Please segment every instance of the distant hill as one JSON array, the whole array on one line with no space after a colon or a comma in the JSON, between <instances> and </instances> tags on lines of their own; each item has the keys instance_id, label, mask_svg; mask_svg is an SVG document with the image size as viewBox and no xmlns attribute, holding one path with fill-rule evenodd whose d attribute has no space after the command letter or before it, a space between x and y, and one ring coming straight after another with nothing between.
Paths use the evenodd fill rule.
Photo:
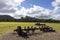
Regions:
<instances>
[{"instance_id":1,"label":"distant hill","mask_svg":"<svg viewBox=\"0 0 60 40\"><path fill-rule=\"evenodd\" d=\"M0 21L13 21L14 19L14 18L8 15L0 15Z\"/></svg>"},{"instance_id":2,"label":"distant hill","mask_svg":"<svg viewBox=\"0 0 60 40\"><path fill-rule=\"evenodd\" d=\"M53 23L57 22L55 23L60 23L60 20L56 20L50 19L40 19L28 16L24 17L21 17L21 19L16 19L8 15L0 15L0 22L50 22L48 23L55 22Z\"/></svg>"}]
</instances>

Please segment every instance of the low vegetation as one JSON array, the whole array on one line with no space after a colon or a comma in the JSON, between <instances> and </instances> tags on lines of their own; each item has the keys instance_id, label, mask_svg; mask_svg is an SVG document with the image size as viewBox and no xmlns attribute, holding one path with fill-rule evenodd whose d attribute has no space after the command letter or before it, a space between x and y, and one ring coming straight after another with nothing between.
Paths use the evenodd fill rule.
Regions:
<instances>
[{"instance_id":1,"label":"low vegetation","mask_svg":"<svg viewBox=\"0 0 60 40\"><path fill-rule=\"evenodd\" d=\"M34 22L0 22L0 35L13 30L16 29L17 26L21 26L23 29L26 25L26 28L28 26L32 27L30 26L38 27L34 25L36 23ZM54 28L52 29L59 30L60 30L60 23L43 23L49 26L52 26Z\"/></svg>"}]
</instances>

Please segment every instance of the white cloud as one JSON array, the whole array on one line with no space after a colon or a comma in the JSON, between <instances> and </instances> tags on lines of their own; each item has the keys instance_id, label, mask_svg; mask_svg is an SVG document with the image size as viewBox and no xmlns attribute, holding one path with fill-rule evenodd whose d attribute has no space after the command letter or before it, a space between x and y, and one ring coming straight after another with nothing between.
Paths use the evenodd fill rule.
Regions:
<instances>
[{"instance_id":1,"label":"white cloud","mask_svg":"<svg viewBox=\"0 0 60 40\"><path fill-rule=\"evenodd\" d=\"M24 1L26 0L7 0L7 2L6 2L8 5L17 6L23 2Z\"/></svg>"},{"instance_id":2,"label":"white cloud","mask_svg":"<svg viewBox=\"0 0 60 40\"><path fill-rule=\"evenodd\" d=\"M42 16L46 16L50 15L51 10L43 8L43 7L38 6L34 5L33 8L28 9L28 15L35 17L38 16L39 19L40 16L44 17Z\"/></svg>"},{"instance_id":3,"label":"white cloud","mask_svg":"<svg viewBox=\"0 0 60 40\"><path fill-rule=\"evenodd\" d=\"M52 2L52 6L54 6L54 8L52 12L53 13L52 17L53 16L52 18L58 20L60 19L59 16L60 18L60 0L56 0Z\"/></svg>"},{"instance_id":4,"label":"white cloud","mask_svg":"<svg viewBox=\"0 0 60 40\"><path fill-rule=\"evenodd\" d=\"M46 9L42 7L34 5L33 6L33 7L29 9L27 9L23 7L19 10L18 9L14 15L13 13L14 16L12 17L19 18L22 16L24 16L24 17L28 15L29 16L39 18L44 18L49 19L51 16L50 17L51 13L52 10ZM10 15L11 15L11 14L10 13Z\"/></svg>"},{"instance_id":5,"label":"white cloud","mask_svg":"<svg viewBox=\"0 0 60 40\"><path fill-rule=\"evenodd\" d=\"M18 8L17 7L18 5L21 5L22 2L26 0L0 0L0 15L9 15L15 18L20 18L21 17L21 14L20 13L22 13L22 12L19 12L23 10L18 10ZM17 15L20 14L19 16ZM18 14L17 14L18 13ZM20 17L19 16L20 16Z\"/></svg>"},{"instance_id":6,"label":"white cloud","mask_svg":"<svg viewBox=\"0 0 60 40\"><path fill-rule=\"evenodd\" d=\"M56 0L52 2L52 6L56 7L60 6L60 0Z\"/></svg>"},{"instance_id":7,"label":"white cloud","mask_svg":"<svg viewBox=\"0 0 60 40\"><path fill-rule=\"evenodd\" d=\"M12 13L16 12L17 8L17 6L21 4L24 0L0 0L0 14L3 14L8 13L6 14L11 13Z\"/></svg>"},{"instance_id":8,"label":"white cloud","mask_svg":"<svg viewBox=\"0 0 60 40\"><path fill-rule=\"evenodd\" d=\"M58 20L60 20L60 14L55 14L51 17L53 17L53 19Z\"/></svg>"},{"instance_id":9,"label":"white cloud","mask_svg":"<svg viewBox=\"0 0 60 40\"><path fill-rule=\"evenodd\" d=\"M32 5L32 4L30 5L34 7L28 8L30 9L23 7L22 6L20 10L19 11L17 7L19 4L20 6L22 2L26 0L0 0L0 15L9 15L13 17L18 19L19 18L23 16L24 17L27 15L33 17L39 18L43 18L47 19L51 18L60 20L59 16L60 18L60 13L59 15L60 11L59 12L60 8L60 0L56 0L52 2L52 4L51 5L55 8L53 10L47 9L40 6Z\"/></svg>"}]
</instances>

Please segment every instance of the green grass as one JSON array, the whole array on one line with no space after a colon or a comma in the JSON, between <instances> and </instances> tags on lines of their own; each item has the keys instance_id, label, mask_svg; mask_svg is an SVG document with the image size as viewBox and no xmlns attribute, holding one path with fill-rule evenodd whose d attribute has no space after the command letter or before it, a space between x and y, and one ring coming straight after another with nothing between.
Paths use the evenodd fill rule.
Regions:
<instances>
[{"instance_id":1,"label":"green grass","mask_svg":"<svg viewBox=\"0 0 60 40\"><path fill-rule=\"evenodd\" d=\"M0 22L0 35L13 30L16 29L17 26L22 26L23 29L25 26L32 26L37 27L33 24L35 24L35 22ZM51 26L56 30L60 30L60 23L45 23L46 25Z\"/></svg>"}]
</instances>

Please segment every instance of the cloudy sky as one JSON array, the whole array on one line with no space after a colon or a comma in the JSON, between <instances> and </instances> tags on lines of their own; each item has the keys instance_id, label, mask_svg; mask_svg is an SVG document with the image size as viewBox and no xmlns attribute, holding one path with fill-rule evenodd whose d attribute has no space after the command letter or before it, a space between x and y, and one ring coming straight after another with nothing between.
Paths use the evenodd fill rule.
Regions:
<instances>
[{"instance_id":1,"label":"cloudy sky","mask_svg":"<svg viewBox=\"0 0 60 40\"><path fill-rule=\"evenodd\" d=\"M51 18L56 20L60 20L60 0L0 0L0 15L9 15L17 19L19 19L21 17L29 16L33 17L38 18L50 19Z\"/></svg>"}]
</instances>

